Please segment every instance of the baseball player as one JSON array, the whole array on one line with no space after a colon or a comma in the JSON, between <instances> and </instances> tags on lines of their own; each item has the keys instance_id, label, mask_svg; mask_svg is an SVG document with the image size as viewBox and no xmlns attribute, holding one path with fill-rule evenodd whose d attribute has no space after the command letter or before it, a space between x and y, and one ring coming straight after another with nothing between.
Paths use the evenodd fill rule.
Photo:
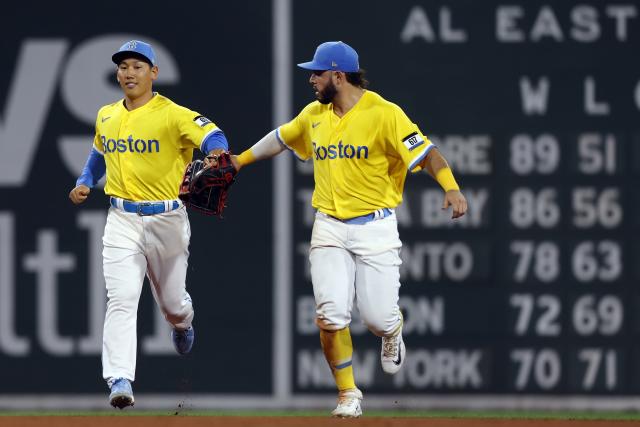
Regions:
<instances>
[{"instance_id":1,"label":"baseball player","mask_svg":"<svg viewBox=\"0 0 640 427\"><path fill-rule=\"evenodd\" d=\"M218 154L227 149L228 144L223 132L207 118L175 103L151 89L159 71L154 50L150 44L135 39L124 44L111 58L117 66L117 80L124 94L124 99L102 107L97 114L94 143L84 169L69 197L75 205L84 202L93 187L106 172L105 193L109 196L110 206L103 238L103 265L108 299L104 327L102 360L103 376L111 390L110 404L121 409L134 404L131 382L135 381L137 309L145 274L149 279L156 302L172 328L173 345L179 354L190 353L194 340L192 322L194 312L185 282L189 253L190 227L186 209L178 198L178 191L186 165L191 161L194 147L206 153Z\"/></svg>"},{"instance_id":2,"label":"baseball player","mask_svg":"<svg viewBox=\"0 0 640 427\"><path fill-rule=\"evenodd\" d=\"M321 345L339 390L338 403L332 415L339 417L358 417L362 414L361 403L363 396L355 384L352 365L352 343L349 328L354 297L362 318L369 330L382 338L381 355L382 370L390 374L398 372L405 359L405 346L402 336L403 317L398 305L400 283L399 279L400 251L401 247L394 210L401 202L407 171L415 172L424 169L445 189L443 208L452 207L452 218L458 218L467 212L467 203L445 159L399 107L366 88L368 84L360 67L356 50L339 41L319 44L312 61L297 65L312 72L309 81L313 87L317 100L309 104L291 121L275 129L250 148L235 158L238 168L256 161L274 156L286 149L290 150L301 160L313 159L315 186L311 204L317 210L312 233L310 249L311 276L316 304L316 322L320 329Z\"/></svg>"}]
</instances>

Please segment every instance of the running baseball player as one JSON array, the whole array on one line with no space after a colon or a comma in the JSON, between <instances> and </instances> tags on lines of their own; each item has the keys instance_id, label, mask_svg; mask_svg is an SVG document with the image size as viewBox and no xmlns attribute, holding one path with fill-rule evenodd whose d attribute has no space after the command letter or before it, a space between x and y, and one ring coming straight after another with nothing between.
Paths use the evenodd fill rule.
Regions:
<instances>
[{"instance_id":1,"label":"running baseball player","mask_svg":"<svg viewBox=\"0 0 640 427\"><path fill-rule=\"evenodd\" d=\"M444 188L443 208L452 207L452 218L458 218L467 212L467 203L445 159L399 107L366 88L368 84L360 67L356 51L344 42L325 42L318 47L312 61L297 65L311 71L310 82L318 100L309 104L291 121L274 130L236 158L239 167L274 156L287 149L303 160L313 159L315 186L311 204L317 211L313 228L309 255L313 288L316 304L316 322L320 329L321 345L334 377L339 393L337 406L331 414L338 417L358 417L362 414L361 403L363 396L355 384L352 365L352 342L349 329L354 296L363 320L371 332L381 337L381 362L383 371L390 374L398 372L405 359L405 346L402 336L403 317L399 308L399 251L401 247L394 210L401 202L407 171L415 172L424 169Z\"/></svg>"},{"instance_id":2,"label":"running baseball player","mask_svg":"<svg viewBox=\"0 0 640 427\"><path fill-rule=\"evenodd\" d=\"M111 59L117 66L117 80L124 94L124 99L102 107L97 114L94 143L84 169L69 197L75 205L84 202L95 184L106 174L105 193L111 198L103 239L103 265L108 298L104 327L102 361L104 378L110 388L110 404L121 409L134 404L131 382L135 381L137 310L145 274L149 279L156 302L172 328L173 345L179 354L190 353L194 340L193 320L194 312L185 282L189 252L190 228L186 209L178 198L178 191L186 165L191 161L194 147L206 153L220 154L229 147L223 132L207 118L175 103L151 89L159 71L154 50L150 44L135 39L122 45Z\"/></svg>"}]
</instances>

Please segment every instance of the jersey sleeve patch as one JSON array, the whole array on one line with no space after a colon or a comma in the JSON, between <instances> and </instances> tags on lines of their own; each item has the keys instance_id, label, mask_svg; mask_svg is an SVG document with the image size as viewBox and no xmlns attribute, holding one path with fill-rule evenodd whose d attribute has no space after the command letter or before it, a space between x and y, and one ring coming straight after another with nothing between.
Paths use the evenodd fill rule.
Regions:
<instances>
[{"instance_id":1,"label":"jersey sleeve patch","mask_svg":"<svg viewBox=\"0 0 640 427\"><path fill-rule=\"evenodd\" d=\"M212 123L209 119L201 115L200 116L196 116L193 120L195 123L201 127L203 127L207 125L208 124Z\"/></svg>"},{"instance_id":2,"label":"jersey sleeve patch","mask_svg":"<svg viewBox=\"0 0 640 427\"><path fill-rule=\"evenodd\" d=\"M417 132L413 132L404 138L402 140L406 148L410 151L424 144L425 142L421 135Z\"/></svg>"}]
</instances>

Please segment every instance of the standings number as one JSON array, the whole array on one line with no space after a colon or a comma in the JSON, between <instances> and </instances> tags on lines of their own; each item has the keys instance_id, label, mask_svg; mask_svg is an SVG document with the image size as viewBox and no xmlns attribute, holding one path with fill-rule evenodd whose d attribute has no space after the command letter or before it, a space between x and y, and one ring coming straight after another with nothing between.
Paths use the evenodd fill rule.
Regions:
<instances>
[{"instance_id":1,"label":"standings number","mask_svg":"<svg viewBox=\"0 0 640 427\"><path fill-rule=\"evenodd\" d=\"M610 229L619 226L623 218L623 210L620 201L620 192L618 188L613 188L597 189L594 187L579 187L573 189L572 195L573 223L577 228L588 228L596 226L600 226Z\"/></svg>"},{"instance_id":2,"label":"standings number","mask_svg":"<svg viewBox=\"0 0 640 427\"><path fill-rule=\"evenodd\" d=\"M577 299L573 307L572 320L575 331L580 335L585 336L599 335L608 336L614 335L619 332L623 324L624 312L624 307L619 297L612 295L597 296L593 294L589 294L581 296Z\"/></svg>"},{"instance_id":3,"label":"standings number","mask_svg":"<svg viewBox=\"0 0 640 427\"><path fill-rule=\"evenodd\" d=\"M538 226L544 228L551 228L556 226L560 220L561 214L557 201L557 190L553 188L545 188L537 191L524 187L514 190L511 196L511 204L510 217L512 224L518 228L524 229L534 226Z\"/></svg>"},{"instance_id":4,"label":"standings number","mask_svg":"<svg viewBox=\"0 0 640 427\"><path fill-rule=\"evenodd\" d=\"M578 170L582 173L588 175L603 174L610 175L617 172L617 147L616 138L610 134L604 135L592 133L579 135L578 142Z\"/></svg>"},{"instance_id":5,"label":"standings number","mask_svg":"<svg viewBox=\"0 0 640 427\"><path fill-rule=\"evenodd\" d=\"M511 360L516 366L516 374L514 380L514 386L516 390L522 390L533 386L545 390L551 389L558 385L561 378L561 361L557 351L549 348L545 348L537 350L529 348L523 349L514 349L511 353Z\"/></svg>"},{"instance_id":6,"label":"standings number","mask_svg":"<svg viewBox=\"0 0 640 427\"><path fill-rule=\"evenodd\" d=\"M526 294L514 294L510 296L509 304L517 313L513 327L515 334L520 336L531 332L538 336L558 336L561 332L560 316L561 312L561 303L559 298L554 295L544 294L540 295Z\"/></svg>"},{"instance_id":7,"label":"standings number","mask_svg":"<svg viewBox=\"0 0 640 427\"><path fill-rule=\"evenodd\" d=\"M512 170L518 175L541 174L545 175L553 173L557 170L560 160L560 148L557 140L553 135L546 134L535 137L524 134L519 134L512 138L510 146L510 165Z\"/></svg>"},{"instance_id":8,"label":"standings number","mask_svg":"<svg viewBox=\"0 0 640 427\"><path fill-rule=\"evenodd\" d=\"M616 241L605 240L603 241L585 241L578 244L575 248L572 255L572 271L575 278L582 283L598 281L605 282L611 282L620 278L623 269L622 252L620 245Z\"/></svg>"},{"instance_id":9,"label":"standings number","mask_svg":"<svg viewBox=\"0 0 640 427\"><path fill-rule=\"evenodd\" d=\"M584 372L582 376L581 387L584 390L591 390L595 388L600 381L604 389L611 390L615 389L618 385L618 356L616 351L611 349L593 348L586 348L579 351L577 356L579 361L583 366Z\"/></svg>"},{"instance_id":10,"label":"standings number","mask_svg":"<svg viewBox=\"0 0 640 427\"><path fill-rule=\"evenodd\" d=\"M558 247L554 242L546 241L538 243L531 241L513 241L510 246L511 251L517 257L513 279L517 282L523 282L531 275L538 280L547 283L556 279L560 272L560 261L559 263L560 252Z\"/></svg>"},{"instance_id":11,"label":"standings number","mask_svg":"<svg viewBox=\"0 0 640 427\"><path fill-rule=\"evenodd\" d=\"M621 246L618 242L609 240L601 241L584 241L576 243L570 250L571 257L570 262L571 272L574 278L581 283L604 282L614 282L621 278L623 271L623 254ZM518 240L510 242L510 253L515 259L513 266L512 280L517 283L527 282L533 280L545 283L556 281L561 273L561 252L557 242L549 241L536 242L529 240Z\"/></svg>"},{"instance_id":12,"label":"standings number","mask_svg":"<svg viewBox=\"0 0 640 427\"><path fill-rule=\"evenodd\" d=\"M517 336L532 335L546 337L559 336L562 332L561 316L562 310L562 303L558 295L546 294L517 293L509 296L509 305L514 314L513 331ZM570 306L571 314L571 325L577 334L583 336L611 336L619 333L623 327L624 313L624 307L620 298L615 295L605 295L585 294L577 298Z\"/></svg>"},{"instance_id":13,"label":"standings number","mask_svg":"<svg viewBox=\"0 0 640 427\"><path fill-rule=\"evenodd\" d=\"M509 161L511 169L517 175L524 176L533 174L548 175L558 171L561 158L560 144L556 136L548 134L536 136L524 134L517 134L510 140L510 157ZM585 133L578 136L577 141L577 171L582 174L589 175L595 175L599 174L610 175L618 172L618 154L617 141L614 135L608 134Z\"/></svg>"},{"instance_id":14,"label":"standings number","mask_svg":"<svg viewBox=\"0 0 640 427\"><path fill-rule=\"evenodd\" d=\"M511 387L517 390L537 389L542 390L550 390L559 386L563 376L562 359L558 350L554 348L515 348L510 353L510 358L513 369L511 376ZM570 363L569 375L570 379L569 389L577 391L606 390L613 390L619 387L618 373L619 369L618 353L615 349L597 348L584 348L571 351L567 358Z\"/></svg>"}]
</instances>

